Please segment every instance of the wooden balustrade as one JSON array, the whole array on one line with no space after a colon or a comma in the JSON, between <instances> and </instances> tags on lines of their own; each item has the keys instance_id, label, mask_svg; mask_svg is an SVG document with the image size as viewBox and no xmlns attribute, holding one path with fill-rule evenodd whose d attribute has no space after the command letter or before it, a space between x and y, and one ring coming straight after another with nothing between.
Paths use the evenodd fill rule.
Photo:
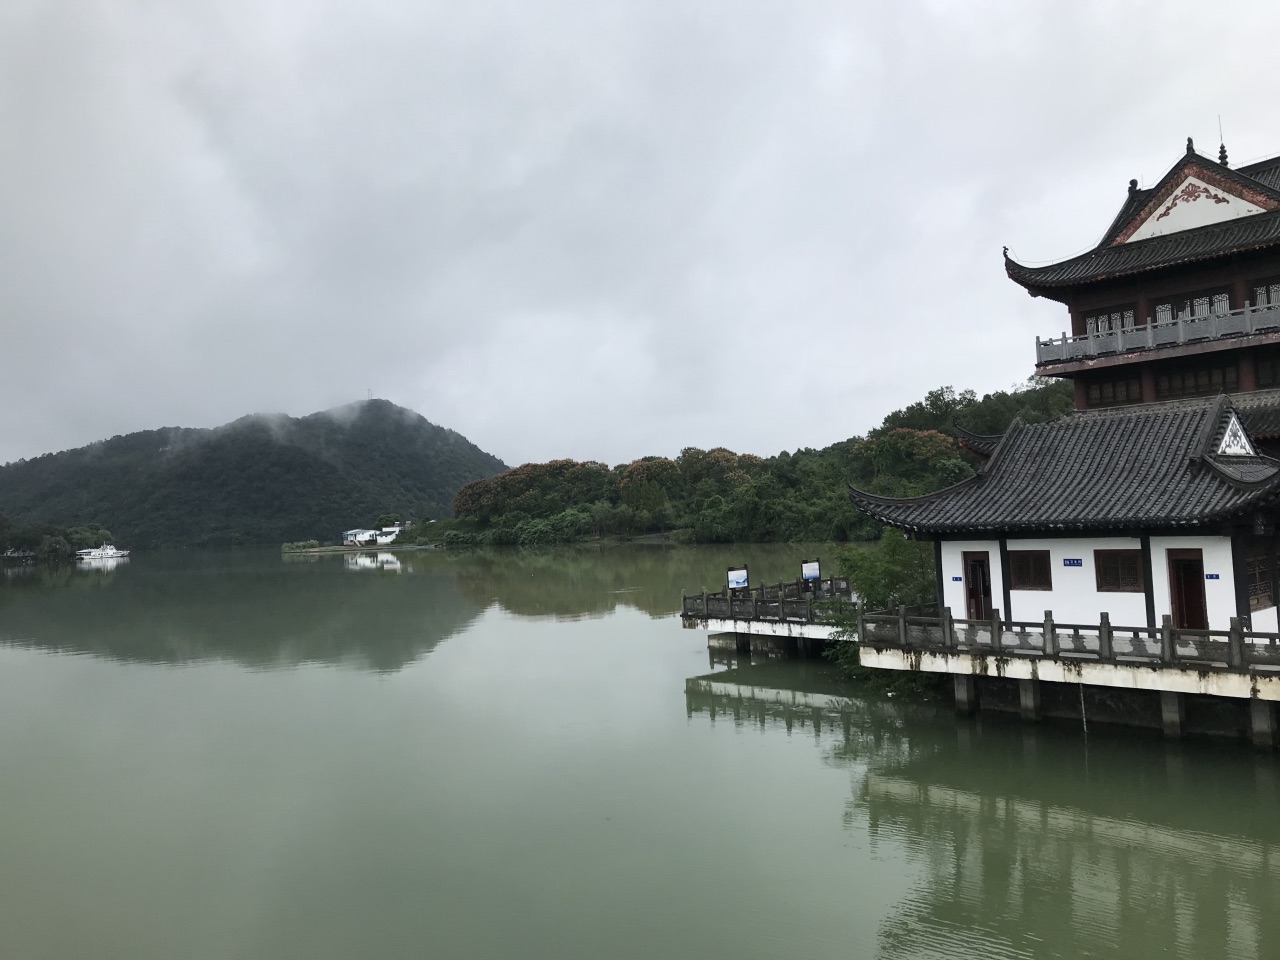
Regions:
<instances>
[{"instance_id":1,"label":"wooden balustrade","mask_svg":"<svg viewBox=\"0 0 1280 960\"><path fill-rule=\"evenodd\" d=\"M797 621L817 623L831 622L842 608L854 602L847 578L832 577L812 581L782 582L755 587L689 595L682 597L682 617L691 620L721 619L771 621Z\"/></svg>"},{"instance_id":2,"label":"wooden balustrade","mask_svg":"<svg viewBox=\"0 0 1280 960\"><path fill-rule=\"evenodd\" d=\"M1280 669L1280 634L1248 631L1233 617L1229 630L1196 630L1175 628L1167 614L1160 628L1114 626L1105 612L1095 624L1057 623L1049 610L1041 622L1005 621L996 610L988 620L955 620L947 608L938 616L910 616L904 610L867 612L858 607L856 613L860 643L875 647L898 647L923 650L983 652L988 651L1001 655L1087 660L1127 665L1165 664L1198 667L1208 666L1243 671L1258 667Z\"/></svg>"},{"instance_id":3,"label":"wooden balustrade","mask_svg":"<svg viewBox=\"0 0 1280 960\"><path fill-rule=\"evenodd\" d=\"M1280 305L1262 305L1197 316L1184 314L1166 321L1149 320L1143 324L1117 325L1104 321L1094 325L1083 335L1037 340L1037 364L1055 363L1140 350L1149 350L1192 342L1273 333L1280 329Z\"/></svg>"}]
</instances>

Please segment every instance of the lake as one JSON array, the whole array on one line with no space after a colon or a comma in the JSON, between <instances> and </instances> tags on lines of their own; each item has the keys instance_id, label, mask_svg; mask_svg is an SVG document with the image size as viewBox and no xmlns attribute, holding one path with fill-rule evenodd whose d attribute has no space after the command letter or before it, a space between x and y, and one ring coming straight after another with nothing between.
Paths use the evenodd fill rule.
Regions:
<instances>
[{"instance_id":1,"label":"lake","mask_svg":"<svg viewBox=\"0 0 1280 960\"><path fill-rule=\"evenodd\" d=\"M7 571L0 586L0 950L2 958L735 958L1277 958L1280 946L1280 763L1234 742L1167 743L1149 733L954 716L950 704L870 695L821 662L709 655L704 632L680 628L680 590L716 589L730 564L749 563L753 582L796 577L800 561L830 548L775 545L723 548L646 546L287 559L272 551L138 554L112 569Z\"/></svg>"}]
</instances>

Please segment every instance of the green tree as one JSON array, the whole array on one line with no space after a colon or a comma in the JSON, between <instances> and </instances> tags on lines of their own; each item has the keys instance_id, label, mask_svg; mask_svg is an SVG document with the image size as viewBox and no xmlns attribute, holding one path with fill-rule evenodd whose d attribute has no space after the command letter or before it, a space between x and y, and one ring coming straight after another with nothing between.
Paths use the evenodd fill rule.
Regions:
<instances>
[{"instance_id":1,"label":"green tree","mask_svg":"<svg viewBox=\"0 0 1280 960\"><path fill-rule=\"evenodd\" d=\"M880 539L871 548L845 549L839 552L837 558L841 574L849 579L853 592L867 609L878 610L893 609L900 605L913 606L930 604L936 600L934 553L931 543L907 539L898 529L886 528Z\"/></svg>"}]
</instances>

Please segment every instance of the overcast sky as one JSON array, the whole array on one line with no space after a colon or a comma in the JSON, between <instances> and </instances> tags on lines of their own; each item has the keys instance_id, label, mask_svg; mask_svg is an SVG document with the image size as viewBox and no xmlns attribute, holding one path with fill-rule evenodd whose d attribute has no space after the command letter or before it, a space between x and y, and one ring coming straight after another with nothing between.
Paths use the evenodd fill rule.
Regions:
<instances>
[{"instance_id":1,"label":"overcast sky","mask_svg":"<svg viewBox=\"0 0 1280 960\"><path fill-rule=\"evenodd\" d=\"M1220 113L1233 165L1280 152L1272 58L1254 54L1280 24L1280 5L1150 2L768 2L317 0L4 0L0 23L0 463L155 426L213 426L254 411L304 415L373 394L411 408L513 464L564 457L619 463L692 445L767 454L846 439L942 383L983 392L1006 387L1032 373L1035 337L1062 331L1065 309L1030 297L1003 275L1001 245L1025 263L1062 259L1094 245L1136 177L1149 186L1181 156L1187 136L1216 156Z\"/></svg>"}]
</instances>

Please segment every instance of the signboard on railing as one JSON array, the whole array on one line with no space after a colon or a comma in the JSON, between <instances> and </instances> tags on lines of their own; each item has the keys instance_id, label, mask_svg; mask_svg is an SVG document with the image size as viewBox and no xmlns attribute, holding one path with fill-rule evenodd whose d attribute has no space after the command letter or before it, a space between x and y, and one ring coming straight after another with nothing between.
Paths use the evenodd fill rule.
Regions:
<instances>
[{"instance_id":1,"label":"signboard on railing","mask_svg":"<svg viewBox=\"0 0 1280 960\"><path fill-rule=\"evenodd\" d=\"M807 581L821 579L820 566L820 560L816 558L812 560L803 561L801 565L801 579Z\"/></svg>"},{"instance_id":2,"label":"signboard on railing","mask_svg":"<svg viewBox=\"0 0 1280 960\"><path fill-rule=\"evenodd\" d=\"M746 588L749 586L749 576L747 564L739 567L729 567L727 570L727 585L730 590Z\"/></svg>"}]
</instances>

